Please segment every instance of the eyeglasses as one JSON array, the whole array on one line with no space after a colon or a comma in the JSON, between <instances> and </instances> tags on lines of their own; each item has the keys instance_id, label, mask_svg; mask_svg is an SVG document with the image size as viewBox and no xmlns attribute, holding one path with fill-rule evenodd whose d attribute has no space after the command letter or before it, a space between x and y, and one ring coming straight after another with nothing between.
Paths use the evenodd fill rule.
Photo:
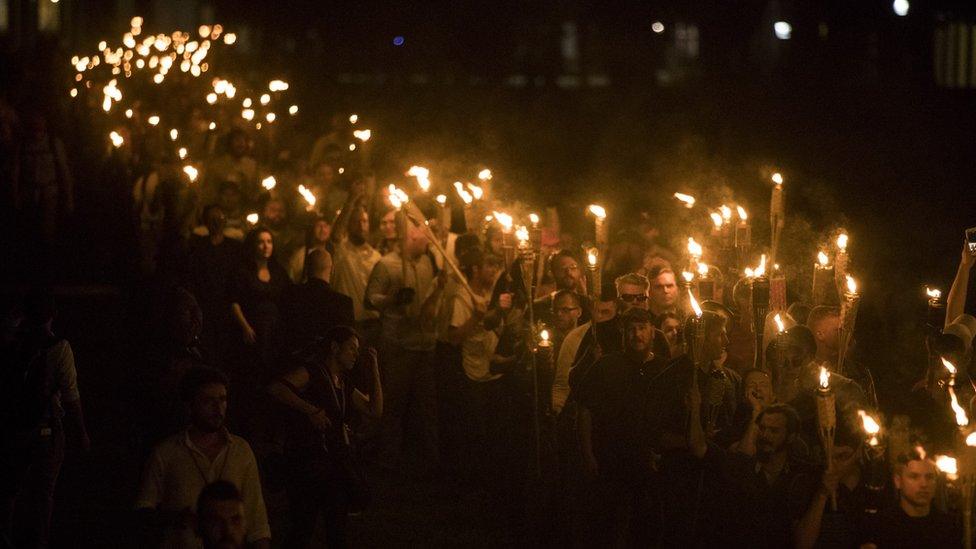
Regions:
<instances>
[{"instance_id":1,"label":"eyeglasses","mask_svg":"<svg viewBox=\"0 0 976 549\"><path fill-rule=\"evenodd\" d=\"M617 297L623 301L629 303L643 303L648 300L648 296L645 294L622 294Z\"/></svg>"}]
</instances>

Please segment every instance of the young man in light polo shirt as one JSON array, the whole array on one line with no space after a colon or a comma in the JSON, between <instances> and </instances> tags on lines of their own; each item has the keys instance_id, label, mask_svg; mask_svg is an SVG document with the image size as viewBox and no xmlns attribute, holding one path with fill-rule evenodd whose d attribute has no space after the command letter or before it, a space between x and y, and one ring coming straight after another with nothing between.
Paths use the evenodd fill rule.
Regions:
<instances>
[{"instance_id":1,"label":"young man in light polo shirt","mask_svg":"<svg viewBox=\"0 0 976 549\"><path fill-rule=\"evenodd\" d=\"M145 514L148 524L163 530L163 547L199 547L200 541L195 537L192 525L193 509L202 490L211 483L225 481L232 483L241 493L247 527L247 542L253 547L270 548L270 533L255 455L245 440L228 432L224 425L227 409L227 379L221 372L207 368L195 368L187 372L181 384L181 396L190 404L191 422L188 428L166 439L155 448L146 466L136 507Z\"/></svg>"}]
</instances>

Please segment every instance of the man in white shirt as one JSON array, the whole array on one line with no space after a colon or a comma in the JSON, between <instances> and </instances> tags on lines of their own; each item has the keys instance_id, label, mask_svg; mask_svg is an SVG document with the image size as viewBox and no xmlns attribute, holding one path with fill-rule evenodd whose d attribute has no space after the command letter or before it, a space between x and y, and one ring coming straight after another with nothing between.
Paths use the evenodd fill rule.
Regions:
<instances>
[{"instance_id":1,"label":"man in white shirt","mask_svg":"<svg viewBox=\"0 0 976 549\"><path fill-rule=\"evenodd\" d=\"M366 325L375 323L379 316L378 311L367 308L364 302L367 284L371 272L382 256L368 243L369 225L369 216L362 204L363 198L361 194L351 194L333 226L332 239L335 251L333 255L334 263L331 284L335 290L350 297L353 301L354 314L358 327L372 342L371 331Z\"/></svg>"},{"instance_id":2,"label":"man in white shirt","mask_svg":"<svg viewBox=\"0 0 976 549\"><path fill-rule=\"evenodd\" d=\"M498 342L498 333L506 311L511 308L511 295L503 295L499 300L499 307L489 311L488 307L495 282L503 265L502 259L476 248L466 251L460 258L461 266L474 294L463 289L456 294L448 336L449 342L461 348L463 368L467 381L464 387L462 404L465 440L462 446L462 462L471 476L490 481L494 476L484 474L499 465L497 441L490 440L490 433L499 433L501 414L497 408L503 400L501 374L492 371L492 362Z\"/></svg>"},{"instance_id":3,"label":"man in white shirt","mask_svg":"<svg viewBox=\"0 0 976 549\"><path fill-rule=\"evenodd\" d=\"M247 527L247 541L253 547L270 548L270 533L256 460L248 442L228 432L224 425L227 408L227 379L220 371L199 367L187 372L181 384L182 397L190 403L191 423L188 428L166 439L156 447L146 465L136 506L145 516L149 525L163 530L163 547L200 547L200 542L192 529L193 511L200 493L207 485L219 481L231 482L241 493Z\"/></svg>"},{"instance_id":4,"label":"man in white shirt","mask_svg":"<svg viewBox=\"0 0 976 549\"><path fill-rule=\"evenodd\" d=\"M387 465L395 465L399 460L404 428L408 424L417 426L416 463L420 469L430 470L437 462L439 454L437 435L436 386L433 357L436 340L436 314L447 276L439 276L427 250L428 242L423 230L410 223L405 241L406 265L399 250L389 253L378 261L370 274L365 293L365 306L380 312L380 337L386 404L381 424L382 461ZM414 416L407 421L407 410Z\"/></svg>"}]
</instances>

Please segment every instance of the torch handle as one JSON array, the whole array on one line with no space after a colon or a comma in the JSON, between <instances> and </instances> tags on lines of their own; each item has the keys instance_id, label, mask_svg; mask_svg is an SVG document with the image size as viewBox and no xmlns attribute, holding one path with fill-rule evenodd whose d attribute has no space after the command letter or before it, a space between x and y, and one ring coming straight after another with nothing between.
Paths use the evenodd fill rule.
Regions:
<instances>
[{"instance_id":1,"label":"torch handle","mask_svg":"<svg viewBox=\"0 0 976 549\"><path fill-rule=\"evenodd\" d=\"M413 202L408 202L404 206L407 218L420 227L429 241L441 255L444 259L444 263L453 271L462 287L473 297L476 296L463 273L453 259L447 252L425 222L425 218L422 213Z\"/></svg>"}]
</instances>

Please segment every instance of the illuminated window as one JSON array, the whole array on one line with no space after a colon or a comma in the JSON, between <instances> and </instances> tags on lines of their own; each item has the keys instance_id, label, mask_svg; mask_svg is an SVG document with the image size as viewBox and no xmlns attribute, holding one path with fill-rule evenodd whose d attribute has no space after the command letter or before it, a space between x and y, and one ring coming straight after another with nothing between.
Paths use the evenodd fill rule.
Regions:
<instances>
[{"instance_id":1,"label":"illuminated window","mask_svg":"<svg viewBox=\"0 0 976 549\"><path fill-rule=\"evenodd\" d=\"M9 0L0 0L0 32L7 32L9 29Z\"/></svg>"},{"instance_id":2,"label":"illuminated window","mask_svg":"<svg viewBox=\"0 0 976 549\"><path fill-rule=\"evenodd\" d=\"M50 0L38 0L38 29L42 32L50 32L52 33L60 31L60 3Z\"/></svg>"},{"instance_id":3,"label":"illuminated window","mask_svg":"<svg viewBox=\"0 0 976 549\"><path fill-rule=\"evenodd\" d=\"M693 59L698 57L699 53L699 31L696 25L681 23L677 23L674 28L675 42L675 48L682 56Z\"/></svg>"}]
</instances>

